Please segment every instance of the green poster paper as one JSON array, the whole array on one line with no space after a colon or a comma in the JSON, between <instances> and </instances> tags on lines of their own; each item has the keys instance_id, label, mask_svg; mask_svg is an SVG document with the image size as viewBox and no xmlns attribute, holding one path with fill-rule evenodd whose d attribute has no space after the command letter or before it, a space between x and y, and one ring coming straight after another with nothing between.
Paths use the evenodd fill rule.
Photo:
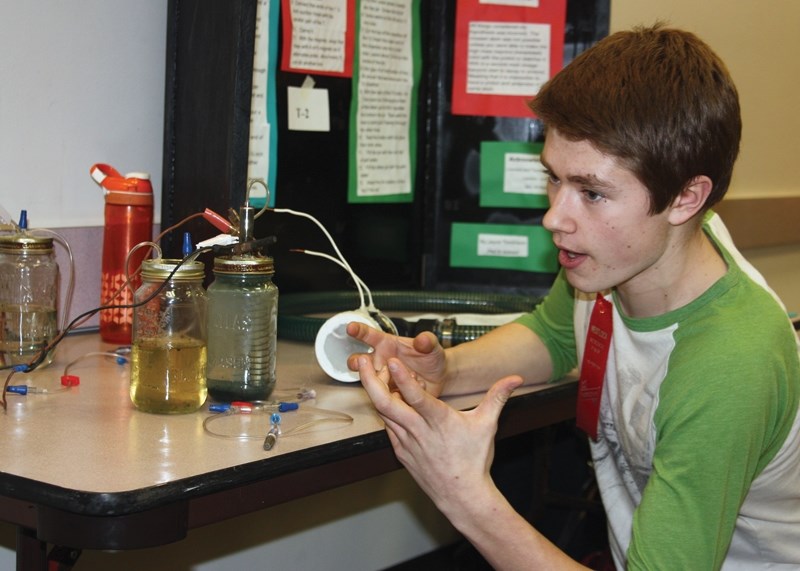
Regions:
<instances>
[{"instance_id":1,"label":"green poster paper","mask_svg":"<svg viewBox=\"0 0 800 571\"><path fill-rule=\"evenodd\" d=\"M558 270L557 251L553 243L551 233L541 226L535 225L518 225L454 223L451 228L451 239L450 262L451 267L459 267L516 270L534 272L556 273Z\"/></svg>"},{"instance_id":2,"label":"green poster paper","mask_svg":"<svg viewBox=\"0 0 800 571\"><path fill-rule=\"evenodd\" d=\"M480 160L480 207L547 208L549 204L546 193L547 176L539 161L543 143L499 142L486 141L481 143Z\"/></svg>"},{"instance_id":3,"label":"green poster paper","mask_svg":"<svg viewBox=\"0 0 800 571\"><path fill-rule=\"evenodd\" d=\"M422 63L420 25L420 0L412 0L408 6L407 20L385 16L378 8L364 12L359 3L356 15L356 48L353 65L353 83L349 130L348 203L407 203L413 201L417 153L417 103Z\"/></svg>"}]
</instances>

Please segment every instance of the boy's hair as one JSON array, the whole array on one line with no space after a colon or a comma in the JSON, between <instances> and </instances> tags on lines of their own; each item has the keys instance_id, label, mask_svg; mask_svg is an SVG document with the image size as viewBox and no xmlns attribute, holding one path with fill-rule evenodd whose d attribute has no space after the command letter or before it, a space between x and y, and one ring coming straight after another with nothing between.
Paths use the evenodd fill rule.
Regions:
<instances>
[{"instance_id":1,"label":"boy's hair","mask_svg":"<svg viewBox=\"0 0 800 571\"><path fill-rule=\"evenodd\" d=\"M663 212L694 176L707 175L713 182L713 188L705 203L705 210L721 200L729 186L741 136L741 121L738 94L725 65L709 47L692 33L656 26L612 34L581 54L570 64L547 83L529 104L532 110L545 124L570 140L585 140L602 152L620 159L621 165L631 170L650 192L650 213Z\"/></svg>"}]
</instances>

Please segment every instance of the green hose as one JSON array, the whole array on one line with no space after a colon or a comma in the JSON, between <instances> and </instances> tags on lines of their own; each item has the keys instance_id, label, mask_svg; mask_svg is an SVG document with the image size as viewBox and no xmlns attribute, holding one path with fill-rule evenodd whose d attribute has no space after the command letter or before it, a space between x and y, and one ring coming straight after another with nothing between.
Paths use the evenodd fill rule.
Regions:
<instances>
[{"instance_id":1,"label":"green hose","mask_svg":"<svg viewBox=\"0 0 800 571\"><path fill-rule=\"evenodd\" d=\"M511 294L495 294L482 292L394 291L373 291L374 304L382 311L409 311L421 313L465 313L490 314L528 312L541 301L542 297ZM313 342L319 329L327 318L309 316L309 314L336 313L361 306L357 291L339 291L281 294L279 298L278 321L278 338L298 341ZM424 330L432 330L446 347L476 338L495 327L488 325L459 325L453 320L421 320L416 324L411 324L402 319L392 318L401 335L412 336Z\"/></svg>"}]
</instances>

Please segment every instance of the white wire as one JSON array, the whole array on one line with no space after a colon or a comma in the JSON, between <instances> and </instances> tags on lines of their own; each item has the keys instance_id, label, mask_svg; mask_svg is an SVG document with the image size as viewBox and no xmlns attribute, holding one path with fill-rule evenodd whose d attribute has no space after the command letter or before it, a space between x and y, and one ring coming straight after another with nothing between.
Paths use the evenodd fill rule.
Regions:
<instances>
[{"instance_id":1,"label":"white wire","mask_svg":"<svg viewBox=\"0 0 800 571\"><path fill-rule=\"evenodd\" d=\"M364 292L360 281L344 257L330 234L321 222L311 215L301 211L297 211L290 209L280 208L276 208L272 210L277 213L285 213L309 219L317 225L328 239L341 262L342 267L349 272L354 281L359 293L361 308L366 310L367 308L365 301Z\"/></svg>"},{"instance_id":2,"label":"white wire","mask_svg":"<svg viewBox=\"0 0 800 571\"><path fill-rule=\"evenodd\" d=\"M296 250L302 253L320 257L327 259L337 264L346 270L348 269L340 260L326 253L315 251L302 249L304 250ZM370 311L378 311L374 304L373 298L370 289L362 279L354 273L350 272L352 277L363 287L367 294Z\"/></svg>"}]
</instances>

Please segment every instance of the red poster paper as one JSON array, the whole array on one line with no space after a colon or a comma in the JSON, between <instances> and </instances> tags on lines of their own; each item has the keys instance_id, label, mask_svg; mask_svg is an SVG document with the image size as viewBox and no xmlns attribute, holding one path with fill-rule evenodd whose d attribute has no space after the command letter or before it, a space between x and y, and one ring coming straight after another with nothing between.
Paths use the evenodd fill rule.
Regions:
<instances>
[{"instance_id":1,"label":"red poster paper","mask_svg":"<svg viewBox=\"0 0 800 571\"><path fill-rule=\"evenodd\" d=\"M538 7L525 7L513 5L483 4L478 0L457 0L453 72L452 114L459 115L522 117L529 118L533 115L525 103L535 96L542 84L560 70L563 64L564 39L566 15L566 0L539 0Z\"/></svg>"},{"instance_id":2,"label":"red poster paper","mask_svg":"<svg viewBox=\"0 0 800 571\"><path fill-rule=\"evenodd\" d=\"M347 77L352 77L355 39L355 10L356 0L281 0L282 28L283 36L281 70L290 72Z\"/></svg>"}]
</instances>

